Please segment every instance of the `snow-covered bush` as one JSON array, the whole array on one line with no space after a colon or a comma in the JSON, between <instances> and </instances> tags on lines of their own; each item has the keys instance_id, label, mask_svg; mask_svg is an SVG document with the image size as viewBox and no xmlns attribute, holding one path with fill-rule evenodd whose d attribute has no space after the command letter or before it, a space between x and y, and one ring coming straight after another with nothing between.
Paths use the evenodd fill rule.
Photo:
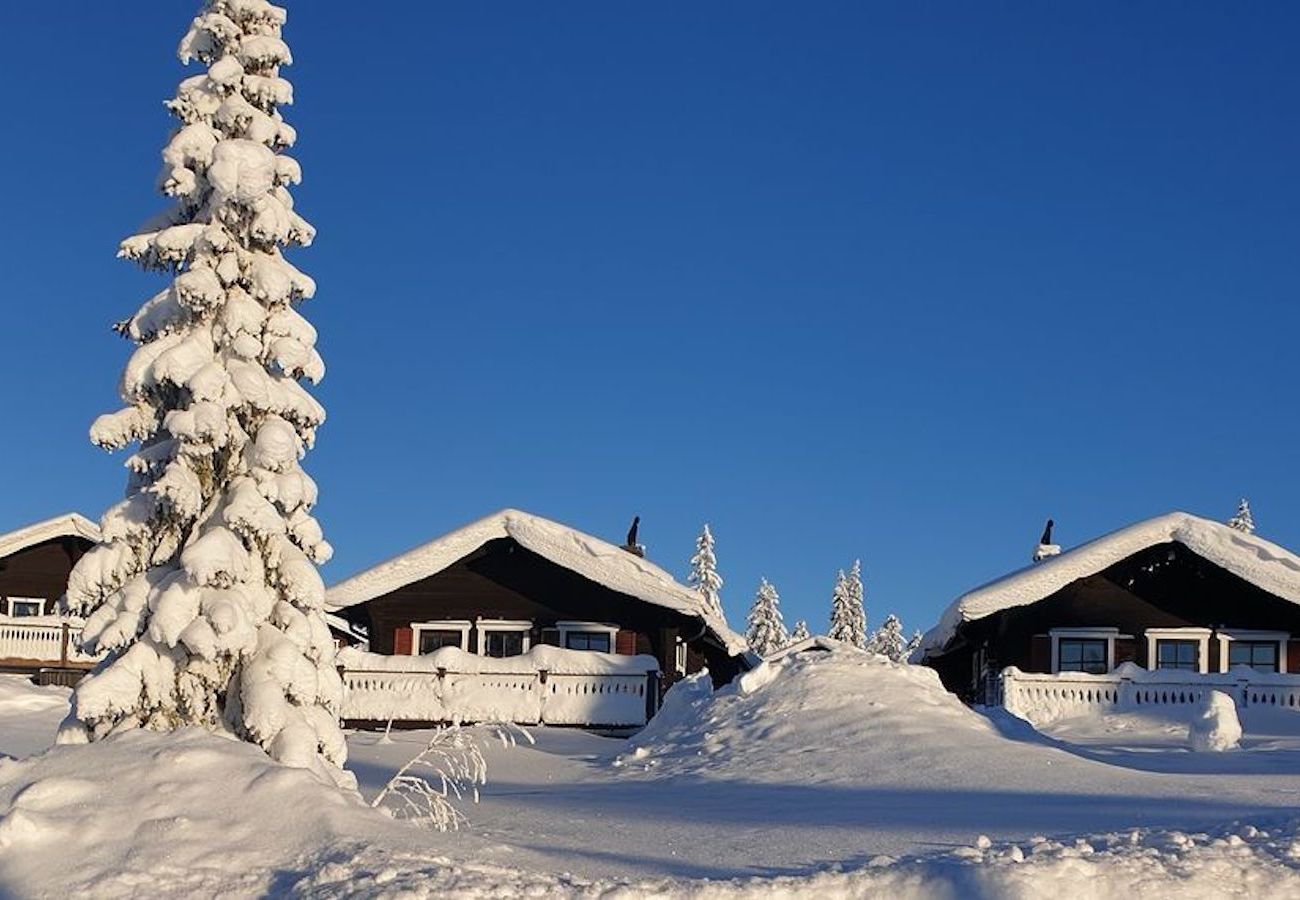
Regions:
<instances>
[{"instance_id":1,"label":"snow-covered bush","mask_svg":"<svg viewBox=\"0 0 1300 900\"><path fill-rule=\"evenodd\" d=\"M486 783L487 765L479 742L472 733L456 725L437 728L426 747L399 769L372 801L371 807L388 810L395 818L409 819L420 826L443 832L457 830L468 821L456 804L470 797L476 804L479 799L478 788ZM498 733L504 744L513 743L513 735L501 729Z\"/></svg>"},{"instance_id":2,"label":"snow-covered bush","mask_svg":"<svg viewBox=\"0 0 1300 900\"><path fill-rule=\"evenodd\" d=\"M706 522L696 542L696 552L690 561L691 570L688 576L688 583L698 591L704 599L707 606L725 618L720 597L720 591L723 584L723 580L717 570L717 563L714 548L714 540L709 526Z\"/></svg>"},{"instance_id":3,"label":"snow-covered bush","mask_svg":"<svg viewBox=\"0 0 1300 900\"><path fill-rule=\"evenodd\" d=\"M779 607L779 595L773 584L762 578L747 620L746 638L752 650L761 656L765 656L789 644L789 637Z\"/></svg>"},{"instance_id":4,"label":"snow-covered bush","mask_svg":"<svg viewBox=\"0 0 1300 900\"><path fill-rule=\"evenodd\" d=\"M838 574L833 592L831 616L828 637L848 643L860 649L865 649L867 642L867 629L860 561L855 561L848 575L841 570Z\"/></svg>"},{"instance_id":5,"label":"snow-covered bush","mask_svg":"<svg viewBox=\"0 0 1300 900\"><path fill-rule=\"evenodd\" d=\"M316 331L297 308L317 290L313 280L286 260L281 249L311 244L315 229L296 212L288 187L300 181L300 166L284 152L297 138L277 108L292 101L292 86L279 73L292 57L281 36L286 11L263 0L208 0L178 47L182 62L199 61L207 71L183 80L168 107L180 123L164 150L159 187L175 203L120 246L120 256L171 276L170 283L117 328L137 345L119 384L125 408L97 419L90 432L93 442L112 451L134 444L126 497L102 516L102 541L79 561L70 576L66 600L71 611L87 617L84 637L88 650L107 650L107 658L77 687L71 715L60 732L61 742L83 742L132 728L166 730L192 724L228 732L260 745L279 761L322 770L343 784L346 749L337 716L343 687L334 666L334 646L323 615L324 587L316 566L333 552L312 515L318 488L299 465L326 413L299 382L320 380L325 367L315 348Z\"/></svg>"},{"instance_id":6,"label":"snow-covered bush","mask_svg":"<svg viewBox=\"0 0 1300 900\"><path fill-rule=\"evenodd\" d=\"M1188 742L1190 749L1200 752L1220 752L1237 748L1243 733L1233 698L1227 693L1220 691L1209 691L1196 716L1189 725Z\"/></svg>"}]
</instances>

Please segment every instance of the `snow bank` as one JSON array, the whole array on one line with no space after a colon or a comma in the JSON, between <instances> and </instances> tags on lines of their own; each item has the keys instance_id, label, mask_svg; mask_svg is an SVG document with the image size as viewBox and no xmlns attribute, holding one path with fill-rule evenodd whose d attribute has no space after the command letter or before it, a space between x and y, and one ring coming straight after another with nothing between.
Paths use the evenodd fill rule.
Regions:
<instances>
[{"instance_id":1,"label":"snow bank","mask_svg":"<svg viewBox=\"0 0 1300 900\"><path fill-rule=\"evenodd\" d=\"M328 591L327 602L330 609L354 606L440 572L491 540L510 537L527 549L606 588L702 620L733 655L746 651L746 641L730 629L720 611L710 606L700 594L678 583L670 574L647 560L612 544L562 524L518 510L505 509L449 533L340 582Z\"/></svg>"},{"instance_id":2,"label":"snow bank","mask_svg":"<svg viewBox=\"0 0 1300 900\"><path fill-rule=\"evenodd\" d=\"M411 672L430 673L443 669L448 673L469 674L508 674L535 673L543 670L555 674L586 675L642 675L659 670L658 661L652 656L644 655L628 656L539 645L522 654L503 658L489 657L467 652L455 647L445 647L424 655L388 655L371 653L351 648L341 648L337 655L337 663L350 671Z\"/></svg>"},{"instance_id":3,"label":"snow bank","mask_svg":"<svg viewBox=\"0 0 1300 900\"><path fill-rule=\"evenodd\" d=\"M1224 524L1182 512L1173 512L1128 526L975 589L959 597L923 639L922 652L938 652L952 639L961 623L977 620L1005 609L1027 605L1044 598L1077 579L1093 575L1138 552L1158 544L1174 542L1271 594L1300 604L1300 557L1273 543Z\"/></svg>"},{"instance_id":4,"label":"snow bank","mask_svg":"<svg viewBox=\"0 0 1300 900\"><path fill-rule=\"evenodd\" d=\"M1232 697L1222 691L1212 691L1207 696L1198 713L1189 726L1188 743L1192 750L1203 752L1220 752L1238 748L1243 732Z\"/></svg>"}]
</instances>

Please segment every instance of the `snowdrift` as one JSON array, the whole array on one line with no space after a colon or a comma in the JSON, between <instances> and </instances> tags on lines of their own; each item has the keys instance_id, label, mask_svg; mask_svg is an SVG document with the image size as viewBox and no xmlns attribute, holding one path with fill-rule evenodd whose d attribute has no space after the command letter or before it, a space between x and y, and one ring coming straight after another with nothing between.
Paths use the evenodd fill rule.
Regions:
<instances>
[{"instance_id":1,"label":"snowdrift","mask_svg":"<svg viewBox=\"0 0 1300 900\"><path fill-rule=\"evenodd\" d=\"M696 676L674 685L658 715L631 742L617 764L666 777L707 773L709 777L796 783L860 782L866 777L892 783L915 783L919 777L936 780L969 771L975 754L988 753L991 760L1005 753L1007 743L985 718L967 708L943 687L934 671L840 645L833 649L813 649L768 660L719 692L710 692L707 678Z\"/></svg>"}]
</instances>

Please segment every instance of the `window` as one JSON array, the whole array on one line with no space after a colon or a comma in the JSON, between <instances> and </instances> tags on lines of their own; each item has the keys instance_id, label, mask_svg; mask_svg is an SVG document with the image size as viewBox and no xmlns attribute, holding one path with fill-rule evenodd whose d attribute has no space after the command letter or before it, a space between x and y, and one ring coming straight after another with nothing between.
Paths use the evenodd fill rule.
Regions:
<instances>
[{"instance_id":1,"label":"window","mask_svg":"<svg viewBox=\"0 0 1300 900\"><path fill-rule=\"evenodd\" d=\"M566 631L564 645L567 649L593 651L605 653L611 653L611 637L608 632L580 631Z\"/></svg>"},{"instance_id":2,"label":"window","mask_svg":"<svg viewBox=\"0 0 1300 900\"><path fill-rule=\"evenodd\" d=\"M1278 672L1279 668L1278 641L1232 640L1229 645L1228 661L1230 667L1242 665L1251 667L1259 671Z\"/></svg>"},{"instance_id":3,"label":"window","mask_svg":"<svg viewBox=\"0 0 1300 900\"><path fill-rule=\"evenodd\" d=\"M484 634L483 641L483 655L490 657L502 658L520 655L524 652L525 633L517 631L489 631Z\"/></svg>"},{"instance_id":4,"label":"window","mask_svg":"<svg viewBox=\"0 0 1300 900\"><path fill-rule=\"evenodd\" d=\"M468 620L436 620L426 622L412 623L413 637L411 652L414 655L426 655L444 647L454 647L468 651L468 637L471 624Z\"/></svg>"},{"instance_id":5,"label":"window","mask_svg":"<svg viewBox=\"0 0 1300 900\"><path fill-rule=\"evenodd\" d=\"M1108 656L1108 640L1099 638L1063 638L1059 638L1058 661L1058 671L1067 671L1084 672L1094 674L1103 674L1109 671Z\"/></svg>"},{"instance_id":6,"label":"window","mask_svg":"<svg viewBox=\"0 0 1300 900\"><path fill-rule=\"evenodd\" d=\"M42 615L44 602L41 598L8 598L8 614L15 617L32 617Z\"/></svg>"},{"instance_id":7,"label":"window","mask_svg":"<svg viewBox=\"0 0 1300 900\"><path fill-rule=\"evenodd\" d=\"M476 619L477 649L479 655L498 658L515 656L528 652L531 644L530 635L533 625L531 621L519 620L481 619Z\"/></svg>"},{"instance_id":8,"label":"window","mask_svg":"<svg viewBox=\"0 0 1300 900\"><path fill-rule=\"evenodd\" d=\"M1171 639L1159 639L1156 643L1156 669L1173 669L1200 672L1200 642L1195 640Z\"/></svg>"},{"instance_id":9,"label":"window","mask_svg":"<svg viewBox=\"0 0 1300 900\"><path fill-rule=\"evenodd\" d=\"M428 654L444 647L451 647L462 648L463 633L459 630L443 629L422 629L418 631L419 639L418 654L423 655Z\"/></svg>"}]
</instances>

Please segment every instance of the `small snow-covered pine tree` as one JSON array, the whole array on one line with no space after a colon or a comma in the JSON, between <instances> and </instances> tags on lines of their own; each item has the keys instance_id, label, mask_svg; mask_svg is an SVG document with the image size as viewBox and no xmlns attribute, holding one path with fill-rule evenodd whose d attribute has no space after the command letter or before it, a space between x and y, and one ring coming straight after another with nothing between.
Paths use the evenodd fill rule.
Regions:
<instances>
[{"instance_id":1,"label":"small snow-covered pine tree","mask_svg":"<svg viewBox=\"0 0 1300 900\"><path fill-rule=\"evenodd\" d=\"M717 571L717 563L714 548L714 539L706 522L697 540L695 555L690 559L691 571L688 577L688 583L694 587L704 599L706 606L725 618L720 599L720 590L723 585L723 580Z\"/></svg>"},{"instance_id":2,"label":"small snow-covered pine tree","mask_svg":"<svg viewBox=\"0 0 1300 900\"><path fill-rule=\"evenodd\" d=\"M1255 531L1255 526L1247 498L1242 498L1236 512L1227 524L1231 527L1244 533L1251 534Z\"/></svg>"},{"instance_id":3,"label":"small snow-covered pine tree","mask_svg":"<svg viewBox=\"0 0 1300 900\"><path fill-rule=\"evenodd\" d=\"M791 633L789 639L789 644L794 645L811 637L807 622L804 620L797 621L794 629Z\"/></svg>"},{"instance_id":4,"label":"small snow-covered pine tree","mask_svg":"<svg viewBox=\"0 0 1300 900\"><path fill-rule=\"evenodd\" d=\"M168 107L180 123L164 150L160 189L174 204L120 247L120 255L172 280L117 329L137 345L119 382L125 409L99 418L90 430L93 443L111 450L139 444L126 463L130 473L126 496L102 517L102 540L75 565L66 591L69 610L86 617L84 643L108 655L78 686L58 740L71 744L134 728L207 727L259 744L276 760L321 771L343 785L346 750L338 719L342 688L323 611L324 587L317 568L332 552L312 514L318 488L298 464L326 413L301 384L324 375L314 329L296 307L316 292L313 280L285 260L281 248L310 245L315 231L296 211L287 187L300 181L299 164L284 152L297 137L277 109L292 101L292 86L279 73L292 59L281 34L286 11L263 0L208 0L178 47L182 62L200 61L207 72L183 80Z\"/></svg>"},{"instance_id":5,"label":"small snow-covered pine tree","mask_svg":"<svg viewBox=\"0 0 1300 900\"><path fill-rule=\"evenodd\" d=\"M859 648L865 648L867 641L866 619L860 561L855 561L847 577L842 570L838 572L832 599L832 608L828 636L833 639L843 641Z\"/></svg>"},{"instance_id":6,"label":"small snow-covered pine tree","mask_svg":"<svg viewBox=\"0 0 1300 900\"><path fill-rule=\"evenodd\" d=\"M751 649L761 656L766 656L788 645L789 637L779 607L779 596L776 588L763 577L748 617L746 637Z\"/></svg>"},{"instance_id":7,"label":"small snow-covered pine tree","mask_svg":"<svg viewBox=\"0 0 1300 900\"><path fill-rule=\"evenodd\" d=\"M898 617L891 613L886 617L881 626L872 636L867 649L871 652L884 656L896 663L904 658L906 644L901 623Z\"/></svg>"},{"instance_id":8,"label":"small snow-covered pine tree","mask_svg":"<svg viewBox=\"0 0 1300 900\"><path fill-rule=\"evenodd\" d=\"M920 630L916 630L905 647L903 659L907 661L911 661L911 657L921 646L923 639L923 635Z\"/></svg>"}]
</instances>

